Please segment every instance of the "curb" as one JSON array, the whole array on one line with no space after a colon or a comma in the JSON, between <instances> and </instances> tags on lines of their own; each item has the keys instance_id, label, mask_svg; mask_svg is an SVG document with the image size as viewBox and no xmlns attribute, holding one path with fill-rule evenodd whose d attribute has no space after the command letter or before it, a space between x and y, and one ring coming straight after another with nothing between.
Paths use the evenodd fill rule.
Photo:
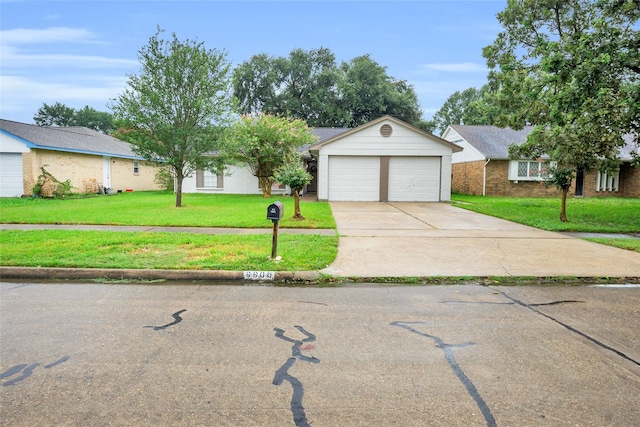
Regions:
<instances>
[{"instance_id":1,"label":"curb","mask_svg":"<svg viewBox=\"0 0 640 427\"><path fill-rule=\"evenodd\" d=\"M256 278L250 278L249 272L213 270L177 270L155 269L116 269L56 268L32 267L11 267L1 266L0 271L0 278L25 279L60 279L64 280L97 279L126 280L143 280L147 281L156 280L211 281L228 281L293 282L304 282L317 280L320 276L319 272L310 271L294 272L279 271L273 272L273 279L268 279L263 276Z\"/></svg>"}]
</instances>

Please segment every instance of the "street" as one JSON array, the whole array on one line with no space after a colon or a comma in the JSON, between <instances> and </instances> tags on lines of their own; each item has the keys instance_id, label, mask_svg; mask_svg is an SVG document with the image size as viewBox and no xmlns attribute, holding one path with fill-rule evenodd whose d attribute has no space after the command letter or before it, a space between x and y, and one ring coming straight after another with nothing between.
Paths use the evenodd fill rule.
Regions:
<instances>
[{"instance_id":1,"label":"street","mask_svg":"<svg viewBox=\"0 0 640 427\"><path fill-rule=\"evenodd\" d=\"M392 286L359 284L332 288L220 285L201 282L146 284L45 283L0 282L0 417L2 425L225 426L516 426L640 426L640 286L603 286Z\"/></svg>"}]
</instances>

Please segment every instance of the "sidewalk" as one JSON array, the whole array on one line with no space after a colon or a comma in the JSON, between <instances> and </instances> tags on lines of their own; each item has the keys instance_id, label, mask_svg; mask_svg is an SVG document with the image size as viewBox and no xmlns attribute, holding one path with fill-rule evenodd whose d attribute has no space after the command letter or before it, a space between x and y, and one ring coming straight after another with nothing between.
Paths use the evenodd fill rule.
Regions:
<instances>
[{"instance_id":1,"label":"sidewalk","mask_svg":"<svg viewBox=\"0 0 640 427\"><path fill-rule=\"evenodd\" d=\"M331 202L340 237L337 258L331 265L319 272L272 272L275 281L313 281L323 274L341 278L420 277L604 277L640 278L640 253L619 249L582 240L576 237L592 237L586 233L558 233L541 230L466 210L444 203L397 203ZM0 267L0 278L83 279L102 277L113 279L176 280L245 280L251 277L251 272L162 270L74 269ZM182 232L206 234L272 234L272 228L256 229L66 225L0 224L0 229L29 230L45 229L156 232ZM333 236L337 231L329 229L297 229L279 228L280 234L317 234ZM639 238L633 235L606 235L605 237Z\"/></svg>"}]
</instances>

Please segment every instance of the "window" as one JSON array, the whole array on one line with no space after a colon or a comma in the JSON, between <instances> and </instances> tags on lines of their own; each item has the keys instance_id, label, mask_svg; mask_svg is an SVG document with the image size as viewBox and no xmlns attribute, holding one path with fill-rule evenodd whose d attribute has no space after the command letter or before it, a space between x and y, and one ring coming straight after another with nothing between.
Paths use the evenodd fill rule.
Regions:
<instances>
[{"instance_id":1,"label":"window","mask_svg":"<svg viewBox=\"0 0 640 427\"><path fill-rule=\"evenodd\" d=\"M519 160L517 161L511 161L509 169L509 179L513 181L539 181L548 177L549 161L527 160Z\"/></svg>"},{"instance_id":2,"label":"window","mask_svg":"<svg viewBox=\"0 0 640 427\"><path fill-rule=\"evenodd\" d=\"M217 187L217 175L211 172L211 171L207 170L203 171L203 186L206 187Z\"/></svg>"},{"instance_id":3,"label":"window","mask_svg":"<svg viewBox=\"0 0 640 427\"><path fill-rule=\"evenodd\" d=\"M223 189L224 182L223 175L217 175L213 172L206 170L196 170L196 188Z\"/></svg>"},{"instance_id":4,"label":"window","mask_svg":"<svg viewBox=\"0 0 640 427\"><path fill-rule=\"evenodd\" d=\"M598 172L596 178L596 191L600 192L601 191L617 192L619 183L619 172L612 173L602 172Z\"/></svg>"},{"instance_id":5,"label":"window","mask_svg":"<svg viewBox=\"0 0 640 427\"><path fill-rule=\"evenodd\" d=\"M138 175L139 173L139 162L137 161L133 161L133 171L134 175Z\"/></svg>"}]
</instances>

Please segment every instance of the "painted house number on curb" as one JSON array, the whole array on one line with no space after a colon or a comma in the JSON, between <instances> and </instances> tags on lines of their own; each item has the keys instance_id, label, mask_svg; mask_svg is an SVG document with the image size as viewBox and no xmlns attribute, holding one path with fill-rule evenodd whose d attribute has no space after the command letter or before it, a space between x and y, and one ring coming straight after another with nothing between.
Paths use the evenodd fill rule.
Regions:
<instances>
[{"instance_id":1,"label":"painted house number on curb","mask_svg":"<svg viewBox=\"0 0 640 427\"><path fill-rule=\"evenodd\" d=\"M244 271L244 279L247 280L275 280L275 272L271 271Z\"/></svg>"}]
</instances>

